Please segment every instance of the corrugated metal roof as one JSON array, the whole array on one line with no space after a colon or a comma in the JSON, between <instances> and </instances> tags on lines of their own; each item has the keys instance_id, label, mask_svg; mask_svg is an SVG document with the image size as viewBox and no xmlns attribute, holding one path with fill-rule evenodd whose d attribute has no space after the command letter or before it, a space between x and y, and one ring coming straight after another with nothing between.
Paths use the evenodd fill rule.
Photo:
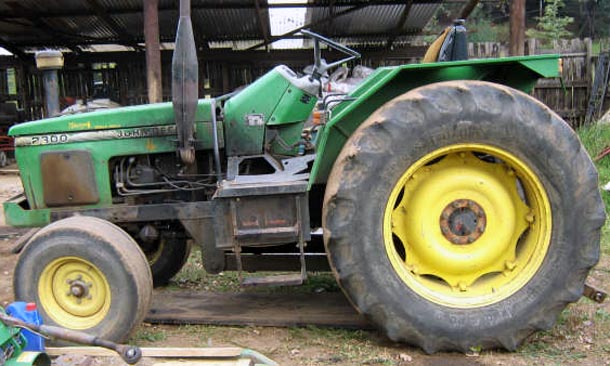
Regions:
<instances>
[{"instance_id":1,"label":"corrugated metal roof","mask_svg":"<svg viewBox=\"0 0 610 366\"><path fill-rule=\"evenodd\" d=\"M0 1L0 46L7 48L22 48L48 46L58 46L73 47L79 45L120 43L128 46L143 42L143 27L142 0L90 0L84 1L62 0L20 0L16 1ZM390 1L334 0L337 5L331 8L328 0L310 0L305 22L314 25L308 28L351 45L383 45L390 37L401 43L421 31L437 9L441 1L435 0L414 0L404 24L400 24L404 12L407 6L405 1ZM192 15L194 30L198 43L232 44L234 48L265 41L264 29L270 29L268 11L261 11L263 26L259 23L259 14L253 0L192 0ZM159 0L159 14L160 34L162 42L171 42L174 38L178 15L176 0ZM259 0L263 8L268 6L264 0ZM355 6L358 10L348 11ZM279 5L288 8L287 4Z\"/></svg>"},{"instance_id":2,"label":"corrugated metal roof","mask_svg":"<svg viewBox=\"0 0 610 366\"><path fill-rule=\"evenodd\" d=\"M198 9L193 12L193 20L194 24L200 24L206 39L213 40L240 40L256 38L261 39L263 38L260 31L257 14L255 9L242 9L204 10Z\"/></svg>"},{"instance_id":3,"label":"corrugated metal roof","mask_svg":"<svg viewBox=\"0 0 610 366\"><path fill-rule=\"evenodd\" d=\"M404 4L396 5L387 5L369 6L352 12L347 15L338 17L329 22L312 28L317 31L331 37L344 37L349 34L356 35L355 38L363 35L378 36L379 40L385 39L384 35L390 35L400 24L401 17L407 6ZM421 32L438 8L440 4L414 4L410 7L408 15L406 20L399 29L399 34L415 35ZM332 18L332 14L348 10L351 7L336 7L333 12L328 8L311 9L311 23L316 23L328 18Z\"/></svg>"}]
</instances>

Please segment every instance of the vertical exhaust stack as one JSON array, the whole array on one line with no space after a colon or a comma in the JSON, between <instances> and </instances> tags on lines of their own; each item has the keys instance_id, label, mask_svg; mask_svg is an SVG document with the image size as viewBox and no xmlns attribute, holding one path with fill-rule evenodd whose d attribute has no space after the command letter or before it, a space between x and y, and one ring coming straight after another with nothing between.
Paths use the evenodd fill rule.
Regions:
<instances>
[{"instance_id":1,"label":"vertical exhaust stack","mask_svg":"<svg viewBox=\"0 0 610 366\"><path fill-rule=\"evenodd\" d=\"M180 0L180 16L176 34L175 49L173 54L172 67L172 98L178 137L178 151L183 162L190 165L195 161L195 151L194 122L198 99L198 64L196 52L196 48L191 19L191 4L190 0Z\"/></svg>"},{"instance_id":2,"label":"vertical exhaust stack","mask_svg":"<svg viewBox=\"0 0 610 366\"><path fill-rule=\"evenodd\" d=\"M59 51L48 50L46 51L40 51L36 53L35 57L37 68L43 72L43 82L45 93L45 97L47 117L56 117L60 112L58 74L58 70L62 69L64 65L64 61L63 54Z\"/></svg>"}]
</instances>

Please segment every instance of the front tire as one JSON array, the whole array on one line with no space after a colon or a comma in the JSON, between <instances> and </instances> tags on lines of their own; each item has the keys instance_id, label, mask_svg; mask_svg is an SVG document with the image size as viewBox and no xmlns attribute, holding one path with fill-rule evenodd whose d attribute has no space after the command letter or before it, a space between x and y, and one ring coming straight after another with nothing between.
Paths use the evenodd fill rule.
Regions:
<instances>
[{"instance_id":1,"label":"front tire","mask_svg":"<svg viewBox=\"0 0 610 366\"><path fill-rule=\"evenodd\" d=\"M382 329L391 339L418 345L427 352L502 347L512 350L533 330L550 328L565 305L580 298L587 273L598 262L600 229L605 219L595 168L573 131L552 111L526 94L506 87L484 82L462 81L435 84L416 89L390 101L361 125L345 145L332 170L325 194L323 220L325 243L330 262L342 287L354 305Z\"/></svg>"},{"instance_id":2,"label":"front tire","mask_svg":"<svg viewBox=\"0 0 610 366\"><path fill-rule=\"evenodd\" d=\"M119 227L107 221L91 217L71 217L48 225L31 238L19 257L14 274L14 291L16 300L38 303L44 323L87 332L115 342L123 342L141 322L147 313L152 295L152 278L147 260L135 241Z\"/></svg>"}]
</instances>

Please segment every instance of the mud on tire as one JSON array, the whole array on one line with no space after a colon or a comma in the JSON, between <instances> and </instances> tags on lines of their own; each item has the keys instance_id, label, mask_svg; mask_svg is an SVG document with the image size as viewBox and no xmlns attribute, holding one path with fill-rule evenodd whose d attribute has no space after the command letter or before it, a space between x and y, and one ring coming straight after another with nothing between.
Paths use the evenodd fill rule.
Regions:
<instances>
[{"instance_id":1,"label":"mud on tire","mask_svg":"<svg viewBox=\"0 0 610 366\"><path fill-rule=\"evenodd\" d=\"M14 291L16 300L36 302L45 323L83 331L117 342L124 341L142 321L148 310L152 295L152 277L146 258L134 240L124 231L110 222L92 217L71 217L51 224L43 228L30 239L19 257L14 274Z\"/></svg>"},{"instance_id":2,"label":"mud on tire","mask_svg":"<svg viewBox=\"0 0 610 366\"><path fill-rule=\"evenodd\" d=\"M387 103L363 123L347 142L334 165L326 187L323 215L324 239L330 263L341 286L353 305L369 318L390 338L419 346L429 353L444 350L468 351L471 347L515 349L524 338L535 331L550 328L563 308L581 296L586 275L599 258L600 229L606 218L598 187L597 172L577 137L567 124L547 107L525 94L507 87L485 82L458 81L434 84L413 90ZM511 196L514 205L537 208L540 214L529 221L546 220L547 224L516 230L505 247L516 248L517 269L528 268L508 282L501 279L503 269L495 270L491 258L482 276L474 270L470 279L445 269L457 263L428 261L428 275L424 276L412 268L438 253L420 247L447 248L458 262L465 251L477 256L477 241L487 240L503 227L500 218L506 212L490 203L498 195ZM406 212L412 207L422 207L417 191L435 192L408 182L437 169L446 179L429 180L450 193L460 181L460 163L449 163L461 159L471 166L473 184L500 171L507 165L517 174L517 188L499 184L506 193L488 193L482 188L473 189L471 210L457 201L434 213L434 202L420 213ZM486 293L477 276L498 284L500 295ZM456 231L452 217L471 220L471 228L464 233ZM479 228L475 215L484 209L488 211L485 231ZM411 220L434 225L409 228ZM531 257L540 256L538 263L521 254L531 249ZM394 210L404 203L404 219ZM435 244L428 240L431 236L448 243ZM496 180L506 182L505 173L497 173ZM534 193L543 198L529 197L530 185ZM476 287L478 292L469 299L468 293ZM399 194L396 190L399 184L405 185ZM406 230L394 229L405 224Z\"/></svg>"}]
</instances>

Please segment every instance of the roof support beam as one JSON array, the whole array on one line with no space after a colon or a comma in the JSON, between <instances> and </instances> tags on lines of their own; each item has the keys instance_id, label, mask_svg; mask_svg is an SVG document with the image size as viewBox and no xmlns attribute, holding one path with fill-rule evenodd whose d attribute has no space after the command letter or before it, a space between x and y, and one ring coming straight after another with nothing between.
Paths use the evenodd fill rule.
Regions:
<instances>
[{"instance_id":1,"label":"roof support beam","mask_svg":"<svg viewBox=\"0 0 610 366\"><path fill-rule=\"evenodd\" d=\"M299 32L300 30L313 27L330 22L335 18L341 16L348 14L366 7L371 4L364 3L339 12L334 15L336 16L329 16L318 21L306 24L291 31L278 36L270 37L272 38L268 41L263 42L249 48L246 50L254 50L258 48L266 46L280 39L286 38L295 34Z\"/></svg>"},{"instance_id":2,"label":"roof support beam","mask_svg":"<svg viewBox=\"0 0 610 366\"><path fill-rule=\"evenodd\" d=\"M24 27L30 27L41 30L45 33L51 34L59 42L63 42L70 36L67 34L56 29L40 18L34 18L32 19L27 19L30 23L13 20L12 23L18 24ZM27 9L21 4L15 1L10 1L6 4L14 11L27 11Z\"/></svg>"},{"instance_id":3,"label":"roof support beam","mask_svg":"<svg viewBox=\"0 0 610 366\"><path fill-rule=\"evenodd\" d=\"M39 12L29 9L30 10L13 11L8 14L0 14L0 19L27 18L25 19L38 18L56 18L86 16L92 16L92 12L85 9L80 9L60 11L51 11ZM206 10L239 9L246 9L257 10L256 3L228 3L221 1L202 1L192 5L193 10L201 9ZM279 3L269 4L264 1L259 1L260 9L286 8L324 8L329 6L330 2L300 3ZM398 3L394 0L335 0L331 1L334 7L347 7L363 5L375 6L384 5L395 5ZM142 13L143 7L133 7L131 8L103 8L105 14L109 16L115 15L132 14L137 14ZM435 4L443 2L443 0L413 0L413 4ZM176 5L159 6L159 12L176 11L177 9ZM444 2L451 3L465 3L469 0L444 0ZM498 0L481 0L484 2L498 2ZM87 0L87 2L92 1L98 2L94 0Z\"/></svg>"},{"instance_id":4,"label":"roof support beam","mask_svg":"<svg viewBox=\"0 0 610 366\"><path fill-rule=\"evenodd\" d=\"M107 44L108 40L106 39L87 37L79 35L63 32L51 27L39 20L30 21L8 20L0 20L0 22L17 25L34 30L38 30L44 32L53 36L52 40L43 40L39 43L35 43L29 42L24 45L14 43L15 47L30 46L34 47L38 46L47 47L49 46L64 47L68 48L76 52L80 51L75 46L82 44ZM79 39L79 42L74 41Z\"/></svg>"},{"instance_id":5,"label":"roof support beam","mask_svg":"<svg viewBox=\"0 0 610 366\"><path fill-rule=\"evenodd\" d=\"M142 50L142 48L139 44L129 37L130 34L126 28L116 22L101 4L96 0L84 0L88 5L102 21L108 25L117 35L122 44L129 47L133 47L137 50Z\"/></svg>"},{"instance_id":6,"label":"roof support beam","mask_svg":"<svg viewBox=\"0 0 610 366\"><path fill-rule=\"evenodd\" d=\"M78 46L86 47L88 45L102 45L110 43L118 43L113 40L91 38L87 39L83 39L81 40L76 39L72 40L59 40L52 42L45 39L34 42L29 42L26 44L17 44L13 43L13 46L18 47L61 47L72 48ZM375 33L352 33L343 35L339 34L326 36L336 38L347 38L370 39L376 40L387 38L387 32L377 32ZM294 33L291 35L272 37L271 42L282 38L285 39L306 39L307 36L293 34L300 31L300 29L288 33ZM250 36L238 39L242 41L255 41L261 39L256 35L254 34ZM402 32L397 36L413 36L418 34L416 33L407 31L406 32ZM165 37L161 36L161 42L173 42L175 38ZM229 39L217 38L219 39L208 39L209 42L215 42L228 41ZM258 45L257 47L263 47L263 45ZM210 49L210 51L214 51L216 49ZM201 50L203 47L199 47Z\"/></svg>"},{"instance_id":7,"label":"roof support beam","mask_svg":"<svg viewBox=\"0 0 610 366\"><path fill-rule=\"evenodd\" d=\"M468 0L464 5L460 11L459 15L455 18L463 19L467 19L469 16L474 10L478 4L479 4L480 0Z\"/></svg>"},{"instance_id":8,"label":"roof support beam","mask_svg":"<svg viewBox=\"0 0 610 366\"><path fill-rule=\"evenodd\" d=\"M391 49L395 40L402 30L408 18L411 8L413 4L413 0L407 0L403 11L398 22L395 27L391 33L390 37L388 39L386 46L387 49Z\"/></svg>"},{"instance_id":9,"label":"roof support beam","mask_svg":"<svg viewBox=\"0 0 610 366\"><path fill-rule=\"evenodd\" d=\"M270 31L269 18L268 8L263 8L262 4L260 0L254 0L254 2L256 9L259 27L259 29L264 40L264 42L269 42L271 37Z\"/></svg>"},{"instance_id":10,"label":"roof support beam","mask_svg":"<svg viewBox=\"0 0 610 366\"><path fill-rule=\"evenodd\" d=\"M146 70L147 76L148 98L149 103L158 103L162 101L162 94L161 59L159 35L159 25L158 6L159 0L146 0L144 3L144 32L146 52Z\"/></svg>"},{"instance_id":11,"label":"roof support beam","mask_svg":"<svg viewBox=\"0 0 610 366\"><path fill-rule=\"evenodd\" d=\"M10 42L1 37L0 38L0 47L1 47L7 50L17 57L21 60L24 61L28 60L28 56L16 46L14 45Z\"/></svg>"}]
</instances>

